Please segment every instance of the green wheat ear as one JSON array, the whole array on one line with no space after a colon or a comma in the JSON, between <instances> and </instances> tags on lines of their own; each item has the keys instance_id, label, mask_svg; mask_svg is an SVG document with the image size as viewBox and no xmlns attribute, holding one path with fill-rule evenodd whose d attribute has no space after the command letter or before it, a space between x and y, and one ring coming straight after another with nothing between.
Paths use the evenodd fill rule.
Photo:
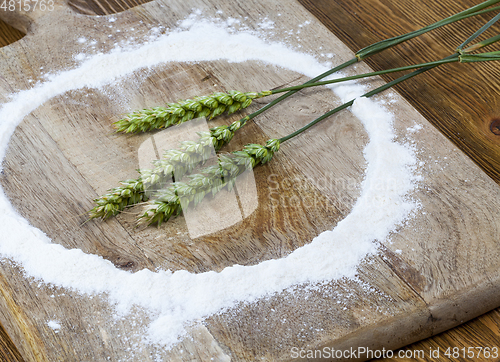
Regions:
<instances>
[{"instance_id":1,"label":"green wheat ear","mask_svg":"<svg viewBox=\"0 0 500 362\"><path fill-rule=\"evenodd\" d=\"M206 167L198 173L187 176L188 182L174 182L168 187L157 192L151 200L146 203L143 214L138 219L138 224L157 224L158 226L167 221L172 217L178 216L182 212L181 201L184 207L191 204L195 206L201 202L208 193L213 196L224 188L233 189L237 177L247 170L260 164L264 164L270 161L273 156L279 149L280 145L280 141L276 139L270 139L265 146L257 144L248 144L242 150L219 156L217 165Z\"/></svg>"},{"instance_id":2,"label":"green wheat ear","mask_svg":"<svg viewBox=\"0 0 500 362\"><path fill-rule=\"evenodd\" d=\"M499 7L482 10L500 0L489 0L466 10L416 31L379 42L357 52L356 57L312 79L301 86L297 86L258 93L253 92L245 93L234 91L226 93L219 92L208 96L198 97L169 104L168 107L158 107L131 113L125 118L115 123L118 132L133 133L148 131L157 128L163 128L195 118L202 117L212 118L225 112L232 113L240 109L248 107L254 99L283 92L288 92L257 111L228 126L222 126L211 129L210 135L200 135L200 137L210 137L211 143L217 150L230 141L235 131L244 126L246 122L305 87L316 86L354 79L350 77L323 82L316 81L383 50L439 27L473 16L500 9ZM482 61L500 60L499 51L480 54L470 54L470 53L500 40L500 34L463 49L466 44L475 39L500 18L498 15L457 48L457 53L439 61L384 71L389 72L420 68L420 69L390 82L363 95L368 98L405 80L429 70L441 64L459 61L464 63ZM106 195L94 200L97 206L89 212L91 218L105 218L115 215L128 206L147 199L142 179L122 181L121 186L111 189ZM278 140L271 140L266 146L256 145L247 145L244 150L233 152L235 159L246 160L254 166L259 163L264 163L270 160L279 147L280 142L284 142L298 135L329 116L354 104L352 100L319 117L300 129ZM142 217L148 222L159 224L180 211L175 204L162 203L157 214L151 206ZM210 169L207 174L193 175L192 179L193 185L178 183L179 187L170 192L167 189L162 197L169 202L176 200L177 194L194 189L196 185L209 184ZM168 175L174 167L169 163L162 165L162 161L157 161L155 170L141 170L148 182L157 182L160 178L159 172ZM198 152L200 145L184 142L180 157ZM227 161L219 161L231 169L239 168ZM373 76L377 71L355 77ZM221 155L220 160L228 158ZM219 186L211 188L216 191Z\"/></svg>"},{"instance_id":3,"label":"green wheat ear","mask_svg":"<svg viewBox=\"0 0 500 362\"><path fill-rule=\"evenodd\" d=\"M270 91L258 92L241 92L232 90L226 93L222 92L217 92L210 95L197 97L190 99L182 100L175 103L170 103L165 107L156 107L137 111L130 113L120 120L114 123L117 132L128 133L135 133L144 132L156 129L165 128L191 120L195 118L205 117L211 119L226 112L230 114L247 107L252 103L253 99L264 97L271 94Z\"/></svg>"},{"instance_id":4,"label":"green wheat ear","mask_svg":"<svg viewBox=\"0 0 500 362\"><path fill-rule=\"evenodd\" d=\"M181 142L179 149L171 149L164 152L162 159L153 161L154 169L149 169L139 170L140 176L138 179L133 179L120 182L120 186L111 189L105 194L93 200L96 206L88 212L90 219L100 218L105 219L117 215L127 207L131 206L150 199L145 190L170 183L173 175L178 179L187 173L191 172L195 166L206 161L212 154L214 147L216 152L231 141L236 131L243 127L246 121L238 120L228 126L224 125L215 127L208 132L198 132L199 138L195 141L185 141Z\"/></svg>"}]
</instances>

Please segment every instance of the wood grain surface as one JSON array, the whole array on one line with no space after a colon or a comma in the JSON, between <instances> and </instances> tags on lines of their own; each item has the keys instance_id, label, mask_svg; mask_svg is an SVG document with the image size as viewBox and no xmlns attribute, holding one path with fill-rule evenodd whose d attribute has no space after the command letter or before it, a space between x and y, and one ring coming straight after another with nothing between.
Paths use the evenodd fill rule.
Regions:
<instances>
[{"instance_id":1,"label":"wood grain surface","mask_svg":"<svg viewBox=\"0 0 500 362\"><path fill-rule=\"evenodd\" d=\"M396 318L395 325L400 324L396 329L400 332L406 328L410 330L415 327L415 323L421 323L426 326L418 333L411 337L415 340L434 330L438 330L447 324L452 325L458 323L458 321L444 321L443 325L436 327L435 323L428 324L429 315L425 311L429 304L436 296L435 292L424 291L425 281L418 278L414 280L405 280L409 275L400 276L403 269L407 270L416 267L406 260L402 260L388 249L382 253L382 257L378 260L373 260L367 265L362 268L361 274L382 290L386 290L388 285L393 289L392 297L399 301L392 306L394 313L398 307L400 319ZM71 236L70 239L75 240L75 245L88 251L97 253L114 262L117 266L131 270L135 270L146 267L152 268L156 265L166 265L174 269L184 269L191 270L195 272L213 269L219 270L225 266L230 265L236 262L252 263L252 255L255 255L256 249L251 248L241 251L242 255L234 255L236 250L230 250L224 251L219 244L215 250L205 249L204 254L213 256L210 260L201 258L192 254L189 256L184 249L183 251L177 250L178 257L168 259L163 256L156 260L154 255L161 255L162 251L158 244L153 245L148 241L160 235L154 231L142 236L137 233L132 233L133 238L141 243L142 252L150 250L146 259L138 256L141 252L134 252L133 250L117 249L124 235L119 234L115 241L110 241L109 247L105 244L98 245L94 245L90 242L84 243L86 230L82 233L77 230L75 235ZM59 159L61 164L57 166L66 167L68 171L76 161L71 159L71 144L66 143L65 139L57 136L67 131L64 124L54 124L52 120L57 119L61 117L61 109L68 107L63 100L56 100L38 111L26 124L21 125L11 145L11 152L13 155L23 153L28 156L29 151L22 151L27 142L31 142L33 146L32 151L29 155L38 161L48 162L52 163ZM299 291L298 295L286 296L271 301L267 307L265 303L256 307L249 307L243 311L239 311L241 319L233 321L224 316L210 319L207 324L209 332L197 332L205 335L209 342L213 338L210 334L214 336L218 342L228 348L241 359L251 359L256 357L265 350L268 354L267 357L271 359L279 355L279 351L273 350L279 340L270 341L265 338L258 338L252 331L245 328L252 328L252 325L242 325L240 321L255 320L259 321L262 318L262 322L268 318L272 319L272 315L267 314L277 305L281 305L286 304L284 300L295 299L302 302ZM264 257L279 257L288 250L292 250L298 246L311 235L332 227L331 223L318 224L317 221L326 220L333 220L341 218L349 209L349 205L352 204L355 195L351 195L349 198L331 208L334 213L327 215L321 213L317 215L310 213L304 218L284 218L275 222L266 232L278 233L282 230L306 230L306 234L302 235L297 234L289 240L299 244L280 245L279 250L271 251ZM178 77L185 77L177 81L175 88L165 90L175 95L177 93L179 97L191 91L202 92L206 90L199 80L211 75L225 74L224 81L217 77L217 86L223 89L229 85L237 84L238 80L227 76L227 65L214 63L212 64L204 64L194 67L173 66L175 67L165 69L151 77L151 83L157 85L157 82L153 79L165 79L169 77L169 74L178 74ZM271 119L265 117L262 121L248 130L245 139L252 137L258 140L264 140L265 135L274 132L281 132L280 127L286 127L286 124L280 125L278 123L278 128L270 129L268 124ZM290 163L284 159L281 160L284 166L280 167L276 166L266 172L279 174L286 174L290 172L299 173L294 165L296 160L300 160L300 155L295 154L289 150L285 155L293 161ZM318 321L322 320L321 308L332 308L326 304L320 295L316 298L313 298L305 305L312 315L318 314L314 319ZM343 136L345 142L342 146L348 149L354 143L355 147L351 152L354 156L356 153L355 149L359 148L363 145L355 143L363 140L362 134L362 130L358 130L348 138L345 133ZM99 139L99 134L102 130L94 125L92 125L92 115L88 114L84 119L83 123L90 121L90 126L80 125L83 133L92 134L94 138ZM358 311L363 306L367 306L373 303L372 296L368 295L363 295L363 290L358 290L358 306L349 306ZM269 218L269 211L264 210L260 210L255 220L247 220L248 226L241 229L253 229L252 225L259 224L264 219ZM287 74L279 72L271 69L271 73L267 75L270 81L275 82L286 82L287 78L294 78ZM327 321L322 321L324 327L331 330L335 324L340 325L348 324L358 320L344 315L345 320L335 320L332 326L325 322ZM98 109L98 113L104 118L112 119L114 110L109 108L110 104L104 104L102 108ZM24 355L27 356L27 360L33 360L30 356L29 349L36 350L37 343L47 343L41 341L34 343L38 340L35 334L31 341L30 346L23 349ZM103 233L107 235L114 234L120 227L121 225L111 224L112 232L97 228L90 231L92 234L99 233ZM99 192L109 186L100 183L98 176L89 183ZM308 185L310 192L315 192L320 199L324 202L328 202L328 197L325 197L324 190L316 190L310 185ZM321 95L310 94L316 104L326 108L329 105L323 103ZM191 84L198 84L198 89L179 89L179 84L186 84L186 81L191 81ZM120 147L132 148L138 145L141 140L129 140ZM354 129L359 126L350 123L349 119L338 119L339 123ZM47 219L43 220L35 220L31 219L30 221L43 229L46 228ZM118 167L125 173L130 172L130 166L127 166L126 158ZM23 206L23 204L18 202L16 206L20 212L28 217L28 212L23 210L24 207L29 208L29 204ZM259 239L262 230L255 232L244 236L251 239ZM307 109L307 105L297 101L291 105L296 109ZM244 70L234 67L235 72L239 72L243 71L249 74L255 73L257 69L253 69L250 65L250 68ZM45 161L41 160L39 155L35 150L42 149L52 153L46 154L44 157ZM74 212L78 212L78 205L66 205L68 213ZM131 223L126 216L120 219L120 223L127 229L127 225ZM405 320L402 316L407 315L410 311L414 311L414 315L419 317L416 319L412 318ZM56 192L64 194L64 189L70 190L71 185L66 186L60 185ZM48 231L52 237L57 243L58 237L58 232L50 229ZM70 111L80 116L86 112L75 107ZM486 307L495 303L487 298L478 296L483 299ZM30 168L26 166L25 171L29 175L36 171L36 167ZM268 239L264 238L260 242L264 244L273 244L272 238ZM151 87L146 86L154 103L156 95L151 91ZM68 238L67 234L60 236L59 242L63 244L68 242L62 238ZM457 158L452 162L459 161L467 164L467 160L456 155ZM242 230L235 230L236 234L229 237L240 238ZM183 226L177 223L165 230L172 230ZM306 138L299 145L305 147L311 141ZM373 320L370 322L380 327L382 320ZM286 215L290 213L290 210L280 210L279 215ZM437 310L435 316L439 318L439 316L444 317L446 313L441 312ZM233 335L228 337L230 331L237 331L236 335L240 337L235 339ZM295 316L298 325L307 321ZM320 129L317 132L331 133L328 128ZM418 303L419 298L426 300L427 306ZM26 345L18 335L18 346ZM27 320L37 320L37 318L43 319L43 317L34 317L32 314ZM401 337L397 343L404 343L405 340L410 341L405 337ZM40 199L46 199L50 196L54 196L53 193L45 196L41 194ZM97 95L94 104L97 104L103 100ZM212 245L217 244L217 236L210 241ZM63 227L69 229L70 224L60 224L59 228ZM54 148L49 144L55 140L58 146ZM4 180L3 186L8 188L9 180ZM245 347L250 345L258 351L252 351ZM343 289L347 287L338 285L331 288ZM261 83L252 84L256 87L267 85ZM258 178L265 179L267 174L260 174ZM328 337L323 336L323 342L328 344ZM57 343L65 345L68 341L62 342L59 338ZM362 339L368 337L362 333L358 337ZM200 344L207 343L200 339L195 340ZM47 133L47 137L40 133L40 129ZM79 178L76 174L70 177L74 180ZM419 292L418 298L415 298L414 290ZM53 182L49 180L47 185L49 189ZM279 239L283 240L284 235L276 235ZM28 191L17 190L20 195ZM221 258L214 258L215 255L225 255ZM69 168L63 165L69 160ZM69 301L65 308L71 309ZM22 173L15 176L23 179ZM384 301L377 301L382 305L386 305ZM467 315L468 311L462 311L462 315ZM92 167L91 165L84 165L83 168ZM351 289L356 289L356 285L351 285ZM412 113L410 119L414 119L415 115ZM401 284L400 277L406 282ZM220 122L228 122L228 119L224 119ZM452 178L445 181L448 182L453 182ZM62 204L56 204L58 210ZM15 270L11 277L15 279ZM79 8L84 13L82 4ZM78 122L77 118L72 120L72 122ZM9 326L11 330L15 330L15 327ZM370 328L368 328L368 334L372 333ZM408 288L405 283L409 284L412 288ZM101 9L109 9L102 5ZM301 123L301 118L295 121ZM36 138L30 136L36 133ZM94 157L99 152L97 152L90 157ZM28 315L31 313L28 305ZM263 333L269 339L269 334ZM8 286L4 286L7 291L9 290ZM332 141L328 137L325 141ZM62 151L64 156L58 155ZM354 170L349 172L358 172L359 170ZM420 348L420 344L413 348ZM236 147L242 144L237 142ZM275 78L277 73L280 78ZM195 246L200 248L200 243ZM378 278L378 283L373 280ZM116 6L110 5L110 9ZM105 145L109 148L109 142ZM491 293L492 299L495 293ZM98 302L94 308L98 308ZM293 313L291 309L287 313ZM245 11L251 13L250 9ZM471 166L466 165L465 169ZM10 192L14 192L11 187ZM191 262L186 262L186 260L191 260ZM9 273L5 269L4 273ZM25 288L30 288L27 284ZM106 307L101 305L101 309ZM65 356L70 358L70 354ZM304 122L307 118L308 117L304 117ZM39 351L42 353L43 348ZM313 167L310 171L314 171ZM15 181L14 184L19 185ZM239 354L235 352L239 350ZM255 14L255 19L258 19ZM300 81L295 78L295 81ZM304 116L311 116L307 114ZM14 170L15 166L11 168ZM399 277L394 278L395 275ZM186 349L190 348L188 345ZM216 353L223 353L219 351Z\"/></svg>"},{"instance_id":2,"label":"wood grain surface","mask_svg":"<svg viewBox=\"0 0 500 362\"><path fill-rule=\"evenodd\" d=\"M69 0L68 5L77 12L81 14L94 15L108 15L118 13L134 7L138 5L144 4L151 1L149 0L108 0L104 1L100 0Z\"/></svg>"}]
</instances>

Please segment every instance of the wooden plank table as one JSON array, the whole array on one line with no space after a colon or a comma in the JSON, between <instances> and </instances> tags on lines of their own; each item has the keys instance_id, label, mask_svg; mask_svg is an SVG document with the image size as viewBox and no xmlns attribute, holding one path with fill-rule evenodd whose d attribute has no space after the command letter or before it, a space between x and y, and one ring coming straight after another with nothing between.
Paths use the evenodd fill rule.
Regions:
<instances>
[{"instance_id":1,"label":"wooden plank table","mask_svg":"<svg viewBox=\"0 0 500 362\"><path fill-rule=\"evenodd\" d=\"M477 65L457 84L450 75L460 72L456 69L436 74L432 73L401 86L398 91L433 124L442 131L483 168L495 181L499 181L499 137L493 134L494 128L491 124L499 113L498 100L499 89L498 84L486 82L490 76L498 77L499 69L497 65ZM391 10L383 13L395 17L389 21L380 21L382 15L376 12L386 8L381 1L367 1L360 4L338 1L334 2L322 1L311 3L302 0L302 4L324 23L343 41L355 50L382 37L386 37L409 31L424 24L414 24L410 16L420 19L424 23L429 23L454 12L466 6L470 6L469 2L452 2L447 8L432 12L433 6L425 6L426 2L421 2L422 17L417 17L413 8L410 15L404 13L409 4L403 1L391 5ZM476 346L491 343L491 336L498 336L498 309L477 320L432 339L409 347L416 349L439 345L446 348L453 345L451 341L458 339L456 346L470 346L468 340L471 327L476 336L484 335L484 339L479 336L473 339ZM416 43L415 49L427 48L428 52L424 55L412 52L413 47L404 47L382 57L373 58L369 63L372 68L379 69L389 66L401 65L430 58L438 58L445 55L439 45L426 47L431 41L453 40L457 34L445 33L425 38L424 43ZM120 7L119 3L74 3L74 7L85 13L105 13ZM3 339L7 342L1 346L6 360L19 360L19 355L8 339ZM474 89L477 85L479 79L485 81L481 86L484 92L479 99ZM460 85L460 103L454 90ZM15 31L8 35L14 37L20 36ZM433 97L415 97L423 93ZM484 326L490 326L488 331ZM400 21L407 18L411 20Z\"/></svg>"},{"instance_id":2,"label":"wooden plank table","mask_svg":"<svg viewBox=\"0 0 500 362\"><path fill-rule=\"evenodd\" d=\"M453 67L435 72L430 72L421 77L417 77L396 87L399 93L403 95L414 107L470 157L500 185L500 136L495 128L500 117L500 84L494 80L500 76L500 66L496 64L483 64L471 67L457 79L457 69ZM411 31L480 2L467 0L434 2L436 1L397 1L369 0L356 2L345 0L300 0L301 4L313 14L354 51L372 43L382 38L394 36ZM462 28L451 30L444 29L413 40L408 46L401 46L367 59L367 63L375 70L379 70L442 58L447 55L448 44L455 44L460 39L467 37L467 26ZM473 347L491 347L498 346L500 339L500 308L446 332L407 347L406 350L422 350ZM485 17L477 20L471 20L463 23L475 27L489 18ZM382 76L387 81L394 79L395 75ZM422 361L437 361L426 356ZM500 29L498 23L495 27L497 33ZM470 360L482 361L481 357ZM447 360L444 356L441 360Z\"/></svg>"}]
</instances>

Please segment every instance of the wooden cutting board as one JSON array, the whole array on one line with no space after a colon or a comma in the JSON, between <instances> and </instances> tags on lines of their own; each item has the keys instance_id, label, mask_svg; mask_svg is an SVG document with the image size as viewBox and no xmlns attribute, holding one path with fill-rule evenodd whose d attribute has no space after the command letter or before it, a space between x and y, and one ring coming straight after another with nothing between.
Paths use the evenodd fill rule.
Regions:
<instances>
[{"instance_id":1,"label":"wooden cutting board","mask_svg":"<svg viewBox=\"0 0 500 362\"><path fill-rule=\"evenodd\" d=\"M4 259L1 264L1 321L26 361L138 360L147 362L156 353L164 360L288 360L292 347L312 349L327 346L341 349L359 346L392 349L426 337L499 306L499 224L500 188L402 99L396 96L398 101L388 106L396 116L395 132L402 139L411 125L422 124L424 129L414 134L424 182L414 196L422 203L421 212L380 247L379 253L360 265L358 280L332 282L316 294L298 288L209 318L191 331L191 337L169 352L145 344L137 353L140 338L122 338L143 326L132 321L114 321L105 298L87 298L72 292L34 283L22 274L22 268ZM280 156L255 172L259 202L257 211L237 225L194 241L185 236L186 226L181 217L159 229L134 229L131 214L108 221L83 224L85 211L92 207L90 200L123 179L134 177L137 166L137 148L149 135L126 137L113 135L111 123L124 111L226 89L257 90L304 82L306 77L280 68L248 62L240 64L214 61L194 64L179 63L157 66L152 72L136 74L120 89L121 102L113 102L113 96L96 90L78 90L52 99L26 117L12 136L1 179L2 187L20 213L60 245L103 256L119 268L133 272L143 269L166 268L194 272L217 271L234 264L249 265L281 257L312 240L315 235L332 228L349 213L358 195L356 189L319 189L311 180L327 177L328 170L335 170L337 177L361 182L364 174L362 151L368 139L360 123L346 111L284 146ZM145 36L151 28L161 25L172 29L196 8L209 18L221 10L225 17L245 18L245 25L256 29L266 14L276 14L278 3L261 1L233 2L154 2L114 16L112 40L108 17L90 17L74 14L62 3L52 12L1 14L27 30L28 36L2 50L0 93L3 103L9 94L32 86L27 79L40 80L43 73L60 71L76 65L74 56L80 52L79 38L100 39L103 52L112 48L114 42L129 38L132 27L137 37ZM250 140L263 143L269 136L283 135L332 108L335 99L321 91L309 90L249 125L232 143L235 150ZM279 17L274 15L276 37L286 39L295 47L299 42L286 32L310 21L300 32L300 43L305 53L333 53L338 64L354 56L346 47L294 1L286 1ZM298 209L281 203L278 209L266 202L268 176L273 174L301 179L309 195L328 207ZM286 198L305 198L301 190L282 190ZM57 318L63 327L55 333L46 322ZM236 114L213 122L225 125L241 116ZM370 70L360 63L355 72Z\"/></svg>"}]
</instances>

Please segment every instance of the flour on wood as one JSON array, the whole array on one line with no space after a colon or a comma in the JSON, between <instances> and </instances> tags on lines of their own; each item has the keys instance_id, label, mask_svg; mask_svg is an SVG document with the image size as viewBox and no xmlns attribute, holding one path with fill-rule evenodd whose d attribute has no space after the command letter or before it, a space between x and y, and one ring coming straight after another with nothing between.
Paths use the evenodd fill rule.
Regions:
<instances>
[{"instance_id":1,"label":"flour on wood","mask_svg":"<svg viewBox=\"0 0 500 362\"><path fill-rule=\"evenodd\" d=\"M174 272L142 270L133 274L116 268L112 263L98 256L85 254L79 249L69 250L57 244L52 244L48 237L17 214L4 194L0 193L0 233L7 236L0 241L0 254L22 265L27 275L44 282L90 295L106 293L111 303L116 304L116 314L126 314L134 304L149 311L153 319L147 337L150 342L172 346L184 336L186 326L243 301L251 302L299 284L315 283L347 277L355 277L358 264L367 256L377 252L376 242L389 239L391 233L409 217L417 204L406 196L414 189L417 179L413 172L417 159L409 146L395 142L391 114L373 100L358 98L351 111L363 124L370 138L365 148L366 174L361 187L361 194L350 214L332 230L320 234L307 245L296 250L283 259L266 261L254 266L231 266L218 273L214 271L198 274L181 271ZM314 57L280 43L265 41L265 35L243 30L232 30L208 20L191 21L189 17L179 29L172 30L142 45L118 48L107 54L99 54L83 58L79 67L48 76L46 81L28 90L12 95L12 100L0 107L0 158L4 158L9 138L25 116L51 98L71 90L83 88L99 88L113 83L139 69L150 68L166 62L197 62L223 59L228 62L243 62L250 60L276 65L312 77L327 70L327 66ZM363 86L351 83L329 87L344 101L359 97L365 90ZM260 27L262 32L273 27L272 19L267 19ZM49 321L48 326L56 331L61 327L57 321ZM88 41L80 37L80 43Z\"/></svg>"}]
</instances>

